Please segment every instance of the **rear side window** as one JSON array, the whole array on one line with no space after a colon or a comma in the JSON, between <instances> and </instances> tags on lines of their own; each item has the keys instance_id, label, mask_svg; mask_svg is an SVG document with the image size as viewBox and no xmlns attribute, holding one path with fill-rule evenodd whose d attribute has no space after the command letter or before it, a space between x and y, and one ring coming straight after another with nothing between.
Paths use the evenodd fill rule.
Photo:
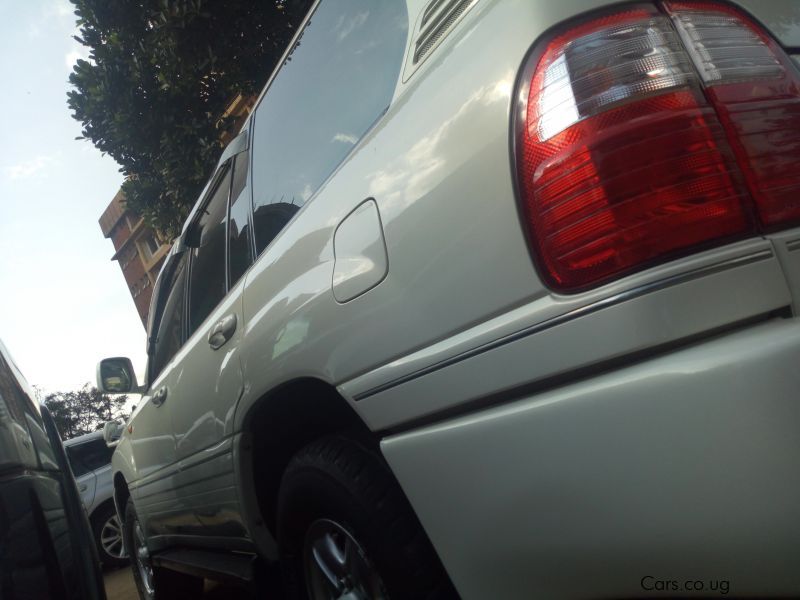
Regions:
<instances>
[{"instance_id":1,"label":"rear side window","mask_svg":"<svg viewBox=\"0 0 800 600\"><path fill-rule=\"evenodd\" d=\"M287 61L281 68L255 111L253 143L253 196L256 244L260 254L293 215L316 191L389 105L396 85L406 43L408 20L405 2L394 0L331 0L322 2L312 16Z\"/></svg>"},{"instance_id":2,"label":"rear side window","mask_svg":"<svg viewBox=\"0 0 800 600\"><path fill-rule=\"evenodd\" d=\"M228 167L214 189L210 200L203 211L192 237L194 247L191 251L192 257L191 264L189 302L189 329L187 335L190 336L224 297L226 292L225 245L228 201L230 188L231 171Z\"/></svg>"},{"instance_id":3,"label":"rear side window","mask_svg":"<svg viewBox=\"0 0 800 600\"><path fill-rule=\"evenodd\" d=\"M104 440L101 438L92 441L72 446L66 448L67 454L75 477L79 477L89 472L100 468L110 464L113 450L107 446Z\"/></svg>"}]
</instances>

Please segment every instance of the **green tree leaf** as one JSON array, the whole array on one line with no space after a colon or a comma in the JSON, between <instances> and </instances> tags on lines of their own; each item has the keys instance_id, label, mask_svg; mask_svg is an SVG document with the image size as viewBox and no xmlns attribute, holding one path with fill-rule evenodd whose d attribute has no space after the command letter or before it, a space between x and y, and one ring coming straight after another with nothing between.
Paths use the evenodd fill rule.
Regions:
<instances>
[{"instance_id":1,"label":"green tree leaf","mask_svg":"<svg viewBox=\"0 0 800 600\"><path fill-rule=\"evenodd\" d=\"M74 118L82 124L82 136L116 161L126 179L123 188L128 206L166 238L178 235L184 218L196 201L223 149L217 122L230 102L240 94L253 98L263 86L309 6L310 0L287 0L208 2L170 2L166 0L73 0L80 33L74 38L90 50L90 60L77 60L69 79L72 88L67 95L67 104Z\"/></svg>"}]
</instances>

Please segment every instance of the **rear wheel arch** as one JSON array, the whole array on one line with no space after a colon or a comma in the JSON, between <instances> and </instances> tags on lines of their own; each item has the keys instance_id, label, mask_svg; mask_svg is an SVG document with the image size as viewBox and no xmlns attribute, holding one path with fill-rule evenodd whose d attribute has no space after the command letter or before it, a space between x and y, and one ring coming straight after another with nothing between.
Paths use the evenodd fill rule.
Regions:
<instances>
[{"instance_id":1,"label":"rear wheel arch","mask_svg":"<svg viewBox=\"0 0 800 600\"><path fill-rule=\"evenodd\" d=\"M302 378L285 383L267 393L254 403L243 421L243 431L246 435L242 448L243 475L253 482L252 490L262 522L273 536L276 532L276 514L278 493L282 476L293 456L313 441L332 434L340 434L354 439L365 446L378 450L379 438L373 434L333 385L316 378Z\"/></svg>"}]
</instances>

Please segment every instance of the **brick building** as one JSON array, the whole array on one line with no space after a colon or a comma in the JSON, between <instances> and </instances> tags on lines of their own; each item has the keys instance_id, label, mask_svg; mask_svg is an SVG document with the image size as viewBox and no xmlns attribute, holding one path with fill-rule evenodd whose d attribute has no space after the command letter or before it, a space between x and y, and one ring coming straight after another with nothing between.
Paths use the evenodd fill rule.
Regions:
<instances>
[{"instance_id":1,"label":"brick building","mask_svg":"<svg viewBox=\"0 0 800 600\"><path fill-rule=\"evenodd\" d=\"M154 283L170 246L160 241L153 230L146 226L140 217L126 208L123 195L120 190L114 197L99 219L99 223L104 236L112 241L115 251L111 259L117 261L125 278L140 318L145 327Z\"/></svg>"}]
</instances>

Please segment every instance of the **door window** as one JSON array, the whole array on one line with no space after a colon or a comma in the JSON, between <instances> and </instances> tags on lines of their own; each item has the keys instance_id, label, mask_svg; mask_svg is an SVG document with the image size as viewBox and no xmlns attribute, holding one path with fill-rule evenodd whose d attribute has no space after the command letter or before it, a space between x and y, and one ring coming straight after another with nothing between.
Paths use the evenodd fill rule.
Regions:
<instances>
[{"instance_id":1,"label":"door window","mask_svg":"<svg viewBox=\"0 0 800 600\"><path fill-rule=\"evenodd\" d=\"M153 382L158 376L172 357L182 346L184 338L185 308L184 303L185 293L186 251L174 259L176 262L169 272L165 274L166 278L163 283L158 286L158 294L154 298L159 305L163 305L163 311L154 315L153 321L157 329L156 337L152 339L152 353L150 357L149 382Z\"/></svg>"},{"instance_id":2,"label":"door window","mask_svg":"<svg viewBox=\"0 0 800 600\"><path fill-rule=\"evenodd\" d=\"M407 38L408 20L405 3L394 0L335 0L321 3L310 19L297 43L255 110L253 144L253 197L256 250L261 253L296 212L316 191L389 105L397 82Z\"/></svg>"},{"instance_id":3,"label":"door window","mask_svg":"<svg viewBox=\"0 0 800 600\"><path fill-rule=\"evenodd\" d=\"M237 282L253 262L253 255L250 239L249 216L251 203L248 182L249 152L242 152L235 157L231 196L231 203L229 217L229 274L231 287Z\"/></svg>"},{"instance_id":4,"label":"door window","mask_svg":"<svg viewBox=\"0 0 800 600\"><path fill-rule=\"evenodd\" d=\"M189 289L189 328L186 335L190 336L224 297L226 293L225 245L228 201L230 189L231 175L230 168L224 166L225 171L218 181L190 237L194 246L191 251L191 263Z\"/></svg>"}]
</instances>

